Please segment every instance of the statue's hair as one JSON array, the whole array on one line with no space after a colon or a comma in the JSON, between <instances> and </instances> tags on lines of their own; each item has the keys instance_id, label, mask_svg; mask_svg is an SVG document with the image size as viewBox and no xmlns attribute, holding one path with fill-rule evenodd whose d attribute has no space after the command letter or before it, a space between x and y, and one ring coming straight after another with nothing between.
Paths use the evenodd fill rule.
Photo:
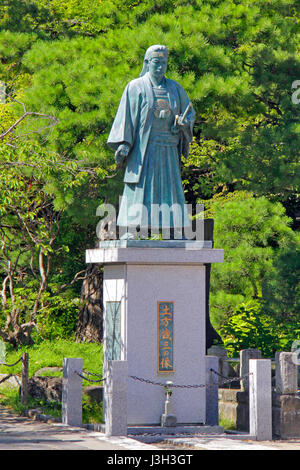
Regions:
<instances>
[{"instance_id":1,"label":"statue's hair","mask_svg":"<svg viewBox=\"0 0 300 470\"><path fill-rule=\"evenodd\" d=\"M140 76L142 76L146 74L148 72L149 68L149 60L151 59L154 52L161 52L167 58L168 58L169 52L167 46L161 45L151 45L146 51L144 58L143 68L140 74Z\"/></svg>"}]
</instances>

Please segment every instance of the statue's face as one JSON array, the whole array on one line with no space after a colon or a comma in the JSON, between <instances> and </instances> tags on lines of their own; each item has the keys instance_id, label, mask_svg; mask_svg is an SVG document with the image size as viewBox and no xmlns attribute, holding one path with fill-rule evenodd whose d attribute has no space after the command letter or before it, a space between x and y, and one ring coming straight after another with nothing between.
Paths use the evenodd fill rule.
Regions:
<instances>
[{"instance_id":1,"label":"statue's face","mask_svg":"<svg viewBox=\"0 0 300 470\"><path fill-rule=\"evenodd\" d=\"M163 78L165 74L167 69L168 61L166 57L161 57L155 56L150 59L149 64L149 70L150 76L152 76L159 80Z\"/></svg>"}]
</instances>

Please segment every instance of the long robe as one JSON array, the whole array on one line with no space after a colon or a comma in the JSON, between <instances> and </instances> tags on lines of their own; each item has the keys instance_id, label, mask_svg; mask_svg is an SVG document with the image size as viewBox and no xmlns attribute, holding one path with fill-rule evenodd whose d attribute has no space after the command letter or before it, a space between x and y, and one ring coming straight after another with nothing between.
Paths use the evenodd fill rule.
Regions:
<instances>
[{"instance_id":1,"label":"long robe","mask_svg":"<svg viewBox=\"0 0 300 470\"><path fill-rule=\"evenodd\" d=\"M151 80L148 72L144 76L134 80L129 83L124 90L116 116L107 143L115 152L121 143L127 143L130 148L129 154L127 160L124 178L125 187L123 196L129 196L132 202L134 198L132 194L136 188L139 189L139 184L145 184L149 186L149 180L145 176L145 168L143 169L146 155L147 165L149 165L149 152L151 147L149 141L153 125L155 106L155 100ZM169 79L165 79L165 83L170 109L173 115L182 115L190 102L185 91L177 82ZM187 156L189 151L189 144L192 139L192 132L195 113L191 107L186 117L190 125L179 132L177 143L177 147L176 152L179 165L181 155ZM181 181L179 171L173 176L182 193L180 204L184 205L184 198L181 186ZM158 203L162 204L165 202L168 204L172 197L168 197L167 190L166 190ZM118 225L126 225L123 216L119 214ZM145 193L151 191L151 188L144 188ZM141 182L141 176L145 181ZM174 226L173 222L170 226Z\"/></svg>"}]
</instances>

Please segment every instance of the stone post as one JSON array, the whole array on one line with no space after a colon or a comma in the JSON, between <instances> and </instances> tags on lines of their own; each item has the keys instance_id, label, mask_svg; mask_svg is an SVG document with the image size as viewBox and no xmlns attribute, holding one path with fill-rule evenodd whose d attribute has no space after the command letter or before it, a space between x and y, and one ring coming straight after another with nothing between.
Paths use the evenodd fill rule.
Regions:
<instances>
[{"instance_id":1,"label":"stone post","mask_svg":"<svg viewBox=\"0 0 300 470\"><path fill-rule=\"evenodd\" d=\"M23 353L22 358L22 372L21 393L21 404L23 405L27 404L28 400L28 383L29 363L29 354L27 353Z\"/></svg>"},{"instance_id":2,"label":"stone post","mask_svg":"<svg viewBox=\"0 0 300 470\"><path fill-rule=\"evenodd\" d=\"M105 376L105 383L104 396L105 404L104 408L105 424L105 434L108 436L123 436L127 435L127 423L128 389L128 365L127 361L114 361L107 361L107 368Z\"/></svg>"},{"instance_id":3,"label":"stone post","mask_svg":"<svg viewBox=\"0 0 300 470\"><path fill-rule=\"evenodd\" d=\"M248 374L249 372L249 360L254 359L261 359L261 350L251 349L240 350L240 377L242 377ZM244 391L248 391L249 389L249 380L247 376L245 379L241 380L241 390Z\"/></svg>"},{"instance_id":4,"label":"stone post","mask_svg":"<svg viewBox=\"0 0 300 470\"><path fill-rule=\"evenodd\" d=\"M264 440L272 440L272 398L271 375L271 359L249 359L249 405L250 427L250 435L255 436L257 440L261 441Z\"/></svg>"},{"instance_id":5,"label":"stone post","mask_svg":"<svg viewBox=\"0 0 300 470\"><path fill-rule=\"evenodd\" d=\"M297 391L297 374L298 366L293 362L294 356L294 352L278 352L275 354L276 370L276 391L277 393L286 395L291 394L295 394Z\"/></svg>"},{"instance_id":6,"label":"stone post","mask_svg":"<svg viewBox=\"0 0 300 470\"><path fill-rule=\"evenodd\" d=\"M62 423L73 426L82 426L82 378L77 374L82 374L82 367L83 363L82 358L63 358L63 376L62 399Z\"/></svg>"},{"instance_id":7,"label":"stone post","mask_svg":"<svg viewBox=\"0 0 300 470\"><path fill-rule=\"evenodd\" d=\"M219 377L218 383L223 383L224 379L229 377L229 371L228 354L227 350L221 346L215 345L210 347L207 351L207 352L209 356L216 356L218 359L218 369L219 373L224 377Z\"/></svg>"},{"instance_id":8,"label":"stone post","mask_svg":"<svg viewBox=\"0 0 300 470\"><path fill-rule=\"evenodd\" d=\"M219 424L218 401L218 387L219 377L213 372L210 370L212 369L217 372L219 372L219 361L218 357L214 356L205 356L206 366L206 425L210 425L214 426Z\"/></svg>"}]
</instances>

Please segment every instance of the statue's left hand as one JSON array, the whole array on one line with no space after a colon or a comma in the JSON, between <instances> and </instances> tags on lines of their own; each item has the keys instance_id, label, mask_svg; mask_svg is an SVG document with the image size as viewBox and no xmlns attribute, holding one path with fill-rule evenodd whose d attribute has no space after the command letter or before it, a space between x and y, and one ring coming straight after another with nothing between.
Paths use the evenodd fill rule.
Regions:
<instances>
[{"instance_id":1,"label":"statue's left hand","mask_svg":"<svg viewBox=\"0 0 300 470\"><path fill-rule=\"evenodd\" d=\"M189 127L189 121L186 119L181 119L184 117L181 115L179 116L178 116L177 120L177 124L180 128L184 128Z\"/></svg>"},{"instance_id":2,"label":"statue's left hand","mask_svg":"<svg viewBox=\"0 0 300 470\"><path fill-rule=\"evenodd\" d=\"M188 120L186 119L183 120L182 117L184 116L180 115L181 116L176 115L174 124L171 129L171 132L174 134L179 134L177 133L181 130L180 129L188 128L189 126L190 125Z\"/></svg>"},{"instance_id":3,"label":"statue's left hand","mask_svg":"<svg viewBox=\"0 0 300 470\"><path fill-rule=\"evenodd\" d=\"M128 155L130 148L128 144L125 143L120 145L119 146L115 153L115 159L118 167L122 166L123 163L125 159Z\"/></svg>"}]
</instances>

